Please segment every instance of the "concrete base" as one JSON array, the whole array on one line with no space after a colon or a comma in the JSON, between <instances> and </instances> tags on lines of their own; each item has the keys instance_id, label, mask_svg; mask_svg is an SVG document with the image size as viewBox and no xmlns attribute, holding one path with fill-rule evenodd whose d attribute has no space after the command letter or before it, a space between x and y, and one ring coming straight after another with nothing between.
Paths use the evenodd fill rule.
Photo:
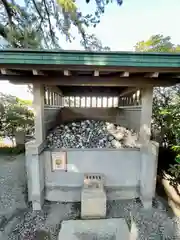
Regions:
<instances>
[{"instance_id":1,"label":"concrete base","mask_svg":"<svg viewBox=\"0 0 180 240\"><path fill-rule=\"evenodd\" d=\"M141 197L140 198L144 208L147 209L151 209L152 208L152 204L153 198L148 199Z\"/></svg>"},{"instance_id":2,"label":"concrete base","mask_svg":"<svg viewBox=\"0 0 180 240\"><path fill-rule=\"evenodd\" d=\"M81 187L72 187L64 186L66 187L56 186L54 182L54 186L52 183L52 185L50 184L46 185L45 194L45 199L49 201L64 202L80 202L81 200ZM105 187L107 199L108 200L112 201L113 200L122 200L138 198L139 197L139 193L140 191L138 186L124 187L118 186L120 187L107 186L109 187ZM31 199L28 200L31 201Z\"/></svg>"},{"instance_id":3,"label":"concrete base","mask_svg":"<svg viewBox=\"0 0 180 240\"><path fill-rule=\"evenodd\" d=\"M106 194L104 190L102 189L83 189L81 195L81 217L82 219L89 218L91 219L96 218L105 218L106 216Z\"/></svg>"},{"instance_id":4,"label":"concrete base","mask_svg":"<svg viewBox=\"0 0 180 240\"><path fill-rule=\"evenodd\" d=\"M62 224L60 232L58 238L58 240L66 239L67 240L101 240L105 239L108 240L129 240L130 238L130 234L127 223L124 219L117 219L113 218L113 219L90 220L73 220L63 221Z\"/></svg>"}]
</instances>

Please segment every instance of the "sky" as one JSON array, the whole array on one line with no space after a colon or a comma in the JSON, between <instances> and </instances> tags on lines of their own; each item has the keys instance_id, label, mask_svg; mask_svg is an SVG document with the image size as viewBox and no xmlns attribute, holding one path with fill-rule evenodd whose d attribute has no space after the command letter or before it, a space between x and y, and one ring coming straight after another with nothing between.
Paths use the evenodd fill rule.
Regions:
<instances>
[{"instance_id":1,"label":"sky","mask_svg":"<svg viewBox=\"0 0 180 240\"><path fill-rule=\"evenodd\" d=\"M88 29L88 33L94 33L102 42L104 46L108 46L111 50L118 51L132 51L135 45L138 41L147 40L151 36L155 34L162 34L165 36L170 36L173 44L180 44L180 36L179 32L180 14L179 15L180 7L180 0L124 0L123 5L119 7L116 3L110 5L106 8L103 16L101 16L101 21L96 28L92 28ZM31 99L32 97L27 91L27 86L15 86L9 83L5 82L0 82L0 91L6 93L12 94L24 99ZM66 42L64 36L60 37L60 43L63 49L70 49L75 50L82 49L82 46L80 44L80 38L77 33L76 29L72 29L72 33L75 37L75 41L71 43ZM84 0L77 0L78 5L83 12L84 13L92 13L95 8L92 0L90 4L86 4Z\"/></svg>"}]
</instances>

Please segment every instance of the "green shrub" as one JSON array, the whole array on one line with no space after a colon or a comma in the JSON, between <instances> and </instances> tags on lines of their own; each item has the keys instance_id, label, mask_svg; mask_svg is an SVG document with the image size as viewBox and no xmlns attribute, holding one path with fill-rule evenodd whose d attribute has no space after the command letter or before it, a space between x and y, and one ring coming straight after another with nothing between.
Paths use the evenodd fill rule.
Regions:
<instances>
[{"instance_id":1,"label":"green shrub","mask_svg":"<svg viewBox=\"0 0 180 240\"><path fill-rule=\"evenodd\" d=\"M167 88L169 89L161 88L157 88L155 94L154 98L153 113L153 121L154 119L153 125L154 129L158 129L160 136L160 146L161 144L166 142L168 147L169 148L176 153L175 162L173 158L170 166L169 164L168 174L169 173L173 178L173 185L175 182L179 182L180 178L180 88L178 87L174 89L174 94L172 94L173 90L173 88Z\"/></svg>"},{"instance_id":2,"label":"green shrub","mask_svg":"<svg viewBox=\"0 0 180 240\"><path fill-rule=\"evenodd\" d=\"M0 150L0 154L11 155L17 155L25 152L25 147L23 146L18 146L16 147L1 147Z\"/></svg>"},{"instance_id":3,"label":"green shrub","mask_svg":"<svg viewBox=\"0 0 180 240\"><path fill-rule=\"evenodd\" d=\"M170 165L169 172L174 179L175 181L180 182L180 164L176 164L174 165Z\"/></svg>"},{"instance_id":4,"label":"green shrub","mask_svg":"<svg viewBox=\"0 0 180 240\"><path fill-rule=\"evenodd\" d=\"M170 180L169 178L170 184L171 185L175 188L176 192L177 190L178 195L180 194L178 188L179 183L180 185L180 164L176 164L174 165L170 165L169 172L169 173L171 176Z\"/></svg>"}]
</instances>

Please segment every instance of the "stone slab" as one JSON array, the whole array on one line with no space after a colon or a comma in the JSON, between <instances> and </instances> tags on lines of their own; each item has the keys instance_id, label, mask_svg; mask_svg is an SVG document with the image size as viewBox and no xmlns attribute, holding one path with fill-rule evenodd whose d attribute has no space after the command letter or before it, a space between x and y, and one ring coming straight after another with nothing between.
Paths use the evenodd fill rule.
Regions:
<instances>
[{"instance_id":1,"label":"stone slab","mask_svg":"<svg viewBox=\"0 0 180 240\"><path fill-rule=\"evenodd\" d=\"M106 214L106 194L104 190L102 189L83 189L81 195L81 217L82 219L89 218L91 219L96 218L105 218Z\"/></svg>"},{"instance_id":2,"label":"stone slab","mask_svg":"<svg viewBox=\"0 0 180 240\"><path fill-rule=\"evenodd\" d=\"M58 240L66 239L67 240L105 240L103 239L110 240L129 240L130 238L130 234L128 226L125 220L121 218L113 218L111 219L87 220L73 220L63 221L61 227L61 229L59 233Z\"/></svg>"}]
</instances>

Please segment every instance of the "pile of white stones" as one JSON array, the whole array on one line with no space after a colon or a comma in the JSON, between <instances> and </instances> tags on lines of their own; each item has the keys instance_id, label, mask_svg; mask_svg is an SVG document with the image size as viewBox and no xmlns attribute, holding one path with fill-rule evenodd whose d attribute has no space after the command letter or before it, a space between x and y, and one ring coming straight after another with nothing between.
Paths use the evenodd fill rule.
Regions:
<instances>
[{"instance_id":1,"label":"pile of white stones","mask_svg":"<svg viewBox=\"0 0 180 240\"><path fill-rule=\"evenodd\" d=\"M115 149L131 147L132 148L138 148L138 135L134 132L123 127L110 123L104 121L86 120L81 121L68 123L64 125L57 126L53 131L51 131L47 137L47 147L51 149L62 148L117 148Z\"/></svg>"}]
</instances>

